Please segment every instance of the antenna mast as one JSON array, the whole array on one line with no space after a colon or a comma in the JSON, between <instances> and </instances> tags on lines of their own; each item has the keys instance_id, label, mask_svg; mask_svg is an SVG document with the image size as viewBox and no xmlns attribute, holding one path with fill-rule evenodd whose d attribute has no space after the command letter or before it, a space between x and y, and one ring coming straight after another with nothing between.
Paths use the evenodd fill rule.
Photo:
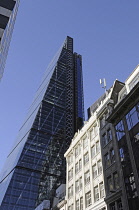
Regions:
<instances>
[{"instance_id":1,"label":"antenna mast","mask_svg":"<svg viewBox=\"0 0 139 210\"><path fill-rule=\"evenodd\" d=\"M103 89L104 87L105 93L107 92L106 85L106 79L104 78L102 79L100 79L100 83L102 86Z\"/></svg>"}]
</instances>

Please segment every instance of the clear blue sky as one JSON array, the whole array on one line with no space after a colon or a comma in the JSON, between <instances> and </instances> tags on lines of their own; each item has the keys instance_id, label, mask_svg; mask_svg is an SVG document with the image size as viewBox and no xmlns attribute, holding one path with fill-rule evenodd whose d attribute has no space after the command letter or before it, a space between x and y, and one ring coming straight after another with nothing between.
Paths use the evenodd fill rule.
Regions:
<instances>
[{"instance_id":1,"label":"clear blue sky","mask_svg":"<svg viewBox=\"0 0 139 210\"><path fill-rule=\"evenodd\" d=\"M0 84L0 170L6 158L21 126L38 87L44 72L48 64L63 42L67 35L74 37L74 50L82 55L83 59L84 90L85 106L85 110L101 96L104 92L99 83L99 79L105 77L107 82L107 89L111 86L116 78L123 82L135 68L139 62L139 1L137 0L77 0L31 0L21 1L20 6L16 22L8 56L4 74Z\"/></svg>"}]
</instances>

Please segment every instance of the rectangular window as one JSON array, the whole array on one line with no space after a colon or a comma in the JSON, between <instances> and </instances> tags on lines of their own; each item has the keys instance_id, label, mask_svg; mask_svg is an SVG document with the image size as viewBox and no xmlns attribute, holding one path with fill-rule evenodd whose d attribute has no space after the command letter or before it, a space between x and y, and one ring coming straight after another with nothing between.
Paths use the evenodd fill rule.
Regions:
<instances>
[{"instance_id":1,"label":"rectangular window","mask_svg":"<svg viewBox=\"0 0 139 210\"><path fill-rule=\"evenodd\" d=\"M98 142L97 140L96 145L96 152L97 154L100 150L99 140Z\"/></svg>"},{"instance_id":2,"label":"rectangular window","mask_svg":"<svg viewBox=\"0 0 139 210\"><path fill-rule=\"evenodd\" d=\"M82 162L80 158L79 163L79 171L80 171L82 167Z\"/></svg>"},{"instance_id":3,"label":"rectangular window","mask_svg":"<svg viewBox=\"0 0 139 210\"><path fill-rule=\"evenodd\" d=\"M96 136L98 133L98 127L96 126L94 126L94 135Z\"/></svg>"},{"instance_id":4,"label":"rectangular window","mask_svg":"<svg viewBox=\"0 0 139 210\"><path fill-rule=\"evenodd\" d=\"M102 172L102 163L100 159L97 163L98 169L98 174L101 174Z\"/></svg>"},{"instance_id":5,"label":"rectangular window","mask_svg":"<svg viewBox=\"0 0 139 210\"><path fill-rule=\"evenodd\" d=\"M113 174L114 188L114 189L118 189L119 187L119 180L117 172Z\"/></svg>"},{"instance_id":6,"label":"rectangular window","mask_svg":"<svg viewBox=\"0 0 139 210\"><path fill-rule=\"evenodd\" d=\"M88 170L85 174L84 179L85 177L85 185L89 183L90 181L90 172Z\"/></svg>"},{"instance_id":7,"label":"rectangular window","mask_svg":"<svg viewBox=\"0 0 139 210\"><path fill-rule=\"evenodd\" d=\"M115 162L115 155L113 147L110 151L110 154L111 164Z\"/></svg>"},{"instance_id":8,"label":"rectangular window","mask_svg":"<svg viewBox=\"0 0 139 210\"><path fill-rule=\"evenodd\" d=\"M107 134L108 142L112 140L112 134L111 129L108 129Z\"/></svg>"},{"instance_id":9,"label":"rectangular window","mask_svg":"<svg viewBox=\"0 0 139 210\"><path fill-rule=\"evenodd\" d=\"M81 197L80 200L80 210L83 210L83 197Z\"/></svg>"},{"instance_id":10,"label":"rectangular window","mask_svg":"<svg viewBox=\"0 0 139 210\"><path fill-rule=\"evenodd\" d=\"M92 159L94 157L96 153L95 152L95 144L91 149L91 153Z\"/></svg>"},{"instance_id":11,"label":"rectangular window","mask_svg":"<svg viewBox=\"0 0 139 210\"><path fill-rule=\"evenodd\" d=\"M80 210L79 207L79 200L76 200L76 210Z\"/></svg>"},{"instance_id":12,"label":"rectangular window","mask_svg":"<svg viewBox=\"0 0 139 210\"><path fill-rule=\"evenodd\" d=\"M84 165L88 163L89 159L89 154L87 152L84 156Z\"/></svg>"},{"instance_id":13,"label":"rectangular window","mask_svg":"<svg viewBox=\"0 0 139 210\"><path fill-rule=\"evenodd\" d=\"M123 208L121 200L118 200L117 203L118 210L123 210Z\"/></svg>"},{"instance_id":14,"label":"rectangular window","mask_svg":"<svg viewBox=\"0 0 139 210\"><path fill-rule=\"evenodd\" d=\"M76 158L79 154L78 145L75 149L75 156Z\"/></svg>"},{"instance_id":15,"label":"rectangular window","mask_svg":"<svg viewBox=\"0 0 139 210\"><path fill-rule=\"evenodd\" d=\"M70 165L73 161L73 155L71 155L73 154L69 155L68 160L68 164Z\"/></svg>"},{"instance_id":16,"label":"rectangular window","mask_svg":"<svg viewBox=\"0 0 139 210\"><path fill-rule=\"evenodd\" d=\"M79 170L79 165L78 161L75 165L75 174L77 174Z\"/></svg>"},{"instance_id":17,"label":"rectangular window","mask_svg":"<svg viewBox=\"0 0 139 210\"><path fill-rule=\"evenodd\" d=\"M75 183L75 188L76 194L78 192L80 188L79 184L79 180L78 179Z\"/></svg>"},{"instance_id":18,"label":"rectangular window","mask_svg":"<svg viewBox=\"0 0 139 210\"><path fill-rule=\"evenodd\" d=\"M83 146L85 149L88 145L88 140L86 136L83 140Z\"/></svg>"},{"instance_id":19,"label":"rectangular window","mask_svg":"<svg viewBox=\"0 0 139 210\"><path fill-rule=\"evenodd\" d=\"M111 203L113 204L110 204L110 210L116 210L115 203Z\"/></svg>"},{"instance_id":20,"label":"rectangular window","mask_svg":"<svg viewBox=\"0 0 139 210\"><path fill-rule=\"evenodd\" d=\"M94 200L95 202L99 200L99 190L97 185L95 188L94 186Z\"/></svg>"},{"instance_id":21,"label":"rectangular window","mask_svg":"<svg viewBox=\"0 0 139 210\"><path fill-rule=\"evenodd\" d=\"M101 182L99 186L100 190L100 198L103 198L104 196L104 186L103 181L102 184Z\"/></svg>"},{"instance_id":22,"label":"rectangular window","mask_svg":"<svg viewBox=\"0 0 139 210\"><path fill-rule=\"evenodd\" d=\"M68 180L71 180L73 177L73 167L68 173Z\"/></svg>"},{"instance_id":23,"label":"rectangular window","mask_svg":"<svg viewBox=\"0 0 139 210\"><path fill-rule=\"evenodd\" d=\"M80 177L79 182L79 187L81 191L82 188L82 177Z\"/></svg>"},{"instance_id":24,"label":"rectangular window","mask_svg":"<svg viewBox=\"0 0 139 210\"><path fill-rule=\"evenodd\" d=\"M95 138L94 130L93 128L90 132L90 139L93 140L94 136Z\"/></svg>"},{"instance_id":25,"label":"rectangular window","mask_svg":"<svg viewBox=\"0 0 139 210\"><path fill-rule=\"evenodd\" d=\"M112 177L110 175L107 179L108 189L109 194L111 191L113 191L113 186Z\"/></svg>"},{"instance_id":26,"label":"rectangular window","mask_svg":"<svg viewBox=\"0 0 139 210\"><path fill-rule=\"evenodd\" d=\"M73 196L73 184L72 186L68 188L68 196L69 198Z\"/></svg>"},{"instance_id":27,"label":"rectangular window","mask_svg":"<svg viewBox=\"0 0 139 210\"><path fill-rule=\"evenodd\" d=\"M108 168L110 165L110 157L109 153L106 153L104 157L105 163L105 168Z\"/></svg>"},{"instance_id":28,"label":"rectangular window","mask_svg":"<svg viewBox=\"0 0 139 210\"><path fill-rule=\"evenodd\" d=\"M93 175L94 180L97 176L97 168L96 164L92 167Z\"/></svg>"},{"instance_id":29,"label":"rectangular window","mask_svg":"<svg viewBox=\"0 0 139 210\"><path fill-rule=\"evenodd\" d=\"M124 155L125 157L124 152L124 148L121 147L119 150L121 162L125 161L124 160Z\"/></svg>"},{"instance_id":30,"label":"rectangular window","mask_svg":"<svg viewBox=\"0 0 139 210\"><path fill-rule=\"evenodd\" d=\"M87 192L89 193L86 193L85 198L86 204L86 208L90 206L91 204L91 192Z\"/></svg>"},{"instance_id":31,"label":"rectangular window","mask_svg":"<svg viewBox=\"0 0 139 210\"><path fill-rule=\"evenodd\" d=\"M105 132L102 136L102 145L104 146L108 143L106 134Z\"/></svg>"},{"instance_id":32,"label":"rectangular window","mask_svg":"<svg viewBox=\"0 0 139 210\"><path fill-rule=\"evenodd\" d=\"M116 131L117 138L118 142L125 134L124 127L122 119L115 127Z\"/></svg>"}]
</instances>

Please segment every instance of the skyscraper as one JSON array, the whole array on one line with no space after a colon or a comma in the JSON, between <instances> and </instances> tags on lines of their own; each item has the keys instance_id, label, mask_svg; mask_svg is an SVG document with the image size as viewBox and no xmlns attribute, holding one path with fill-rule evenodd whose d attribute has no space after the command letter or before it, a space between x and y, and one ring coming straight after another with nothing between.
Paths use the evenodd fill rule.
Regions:
<instances>
[{"instance_id":1,"label":"skyscraper","mask_svg":"<svg viewBox=\"0 0 139 210\"><path fill-rule=\"evenodd\" d=\"M0 79L2 78L3 74L8 51L12 34L15 21L19 4L19 0L1 0L0 3Z\"/></svg>"},{"instance_id":2,"label":"skyscraper","mask_svg":"<svg viewBox=\"0 0 139 210\"><path fill-rule=\"evenodd\" d=\"M64 43L52 61L47 70L40 86L37 91L35 98L30 108L26 119L20 130L14 146L9 155L1 177L0 190L0 203L1 205L0 210L8 209L17 210L17 209L24 210L32 210L43 200L49 200L51 202L55 192L55 190L61 183L65 183L65 163L64 154L71 142L71 140L75 132L82 126L84 117L83 93L82 70L82 61L81 56L76 53L73 53L73 38L67 37Z\"/></svg>"}]
</instances>

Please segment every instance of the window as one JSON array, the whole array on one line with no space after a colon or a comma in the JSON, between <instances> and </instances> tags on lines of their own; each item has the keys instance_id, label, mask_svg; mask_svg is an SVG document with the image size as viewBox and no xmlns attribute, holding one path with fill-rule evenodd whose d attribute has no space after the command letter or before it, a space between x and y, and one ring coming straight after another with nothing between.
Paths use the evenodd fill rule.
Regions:
<instances>
[{"instance_id":1,"label":"window","mask_svg":"<svg viewBox=\"0 0 139 210\"><path fill-rule=\"evenodd\" d=\"M94 186L94 200L95 202L99 200L99 190L97 185L95 188Z\"/></svg>"},{"instance_id":2,"label":"window","mask_svg":"<svg viewBox=\"0 0 139 210\"><path fill-rule=\"evenodd\" d=\"M96 164L92 167L93 173L93 178L95 179L97 176L97 168Z\"/></svg>"},{"instance_id":3,"label":"window","mask_svg":"<svg viewBox=\"0 0 139 210\"><path fill-rule=\"evenodd\" d=\"M94 130L93 128L90 132L90 139L93 140L94 136L95 138Z\"/></svg>"},{"instance_id":4,"label":"window","mask_svg":"<svg viewBox=\"0 0 139 210\"><path fill-rule=\"evenodd\" d=\"M96 136L98 133L98 127L96 126L94 126L94 135Z\"/></svg>"},{"instance_id":5,"label":"window","mask_svg":"<svg viewBox=\"0 0 139 210\"><path fill-rule=\"evenodd\" d=\"M105 132L102 136L102 144L104 147L107 143L107 137Z\"/></svg>"},{"instance_id":6,"label":"window","mask_svg":"<svg viewBox=\"0 0 139 210\"><path fill-rule=\"evenodd\" d=\"M83 197L81 197L80 200L80 210L83 210Z\"/></svg>"},{"instance_id":7,"label":"window","mask_svg":"<svg viewBox=\"0 0 139 210\"><path fill-rule=\"evenodd\" d=\"M110 158L109 153L105 153L107 154L104 156L105 163L105 167L108 168L110 165Z\"/></svg>"},{"instance_id":8,"label":"window","mask_svg":"<svg viewBox=\"0 0 139 210\"><path fill-rule=\"evenodd\" d=\"M118 200L117 203L118 210L123 210L122 204L121 200Z\"/></svg>"},{"instance_id":9,"label":"window","mask_svg":"<svg viewBox=\"0 0 139 210\"><path fill-rule=\"evenodd\" d=\"M102 172L102 163L100 159L97 163L98 169L98 174L101 174Z\"/></svg>"},{"instance_id":10,"label":"window","mask_svg":"<svg viewBox=\"0 0 139 210\"><path fill-rule=\"evenodd\" d=\"M79 200L76 200L76 210L79 210Z\"/></svg>"},{"instance_id":11,"label":"window","mask_svg":"<svg viewBox=\"0 0 139 210\"><path fill-rule=\"evenodd\" d=\"M97 126L94 126L92 130L90 132L90 137L92 141L93 139L97 134L98 132L98 130Z\"/></svg>"},{"instance_id":12,"label":"window","mask_svg":"<svg viewBox=\"0 0 139 210\"><path fill-rule=\"evenodd\" d=\"M90 206L91 204L91 193L90 190L87 194L86 192L85 198L86 204L86 208Z\"/></svg>"},{"instance_id":13,"label":"window","mask_svg":"<svg viewBox=\"0 0 139 210\"><path fill-rule=\"evenodd\" d=\"M73 196L73 184L72 186L68 188L68 197L71 198L69 197Z\"/></svg>"},{"instance_id":14,"label":"window","mask_svg":"<svg viewBox=\"0 0 139 210\"><path fill-rule=\"evenodd\" d=\"M83 139L83 146L85 149L88 145L88 141L87 137Z\"/></svg>"},{"instance_id":15,"label":"window","mask_svg":"<svg viewBox=\"0 0 139 210\"><path fill-rule=\"evenodd\" d=\"M73 161L73 155L71 155L73 154L69 155L68 160L68 164L70 165Z\"/></svg>"},{"instance_id":16,"label":"window","mask_svg":"<svg viewBox=\"0 0 139 210\"><path fill-rule=\"evenodd\" d=\"M114 188L114 189L118 189L119 187L119 180L117 172L113 174Z\"/></svg>"},{"instance_id":17,"label":"window","mask_svg":"<svg viewBox=\"0 0 139 210\"><path fill-rule=\"evenodd\" d=\"M100 141L96 142L96 152L97 154L100 150L99 142Z\"/></svg>"},{"instance_id":18,"label":"window","mask_svg":"<svg viewBox=\"0 0 139 210\"><path fill-rule=\"evenodd\" d=\"M68 173L68 180L71 180L73 177L73 167Z\"/></svg>"},{"instance_id":19,"label":"window","mask_svg":"<svg viewBox=\"0 0 139 210\"><path fill-rule=\"evenodd\" d=\"M101 182L99 186L100 190L100 198L103 198L104 196L104 186L103 181L102 184Z\"/></svg>"},{"instance_id":20,"label":"window","mask_svg":"<svg viewBox=\"0 0 139 210\"><path fill-rule=\"evenodd\" d=\"M115 162L115 155L113 147L110 151L110 154L111 164Z\"/></svg>"},{"instance_id":21,"label":"window","mask_svg":"<svg viewBox=\"0 0 139 210\"><path fill-rule=\"evenodd\" d=\"M79 180L79 187L81 191L82 188L82 177L80 177Z\"/></svg>"},{"instance_id":22,"label":"window","mask_svg":"<svg viewBox=\"0 0 139 210\"><path fill-rule=\"evenodd\" d=\"M129 130L139 122L139 116L138 105L136 106L134 106L126 116L127 124L128 124L128 128Z\"/></svg>"},{"instance_id":23,"label":"window","mask_svg":"<svg viewBox=\"0 0 139 210\"><path fill-rule=\"evenodd\" d=\"M90 181L90 172L88 170L85 174L84 179L85 177L85 185L89 183Z\"/></svg>"},{"instance_id":24,"label":"window","mask_svg":"<svg viewBox=\"0 0 139 210\"><path fill-rule=\"evenodd\" d=\"M75 189L76 193L82 189L82 177L80 177L79 180L78 179L75 183Z\"/></svg>"},{"instance_id":25,"label":"window","mask_svg":"<svg viewBox=\"0 0 139 210\"><path fill-rule=\"evenodd\" d=\"M75 174L77 174L79 170L79 166L78 161L75 165Z\"/></svg>"},{"instance_id":26,"label":"window","mask_svg":"<svg viewBox=\"0 0 139 210\"><path fill-rule=\"evenodd\" d=\"M86 164L89 160L89 156L87 152L84 156L84 164Z\"/></svg>"},{"instance_id":27,"label":"window","mask_svg":"<svg viewBox=\"0 0 139 210\"><path fill-rule=\"evenodd\" d=\"M104 114L103 118L100 119L100 125L102 129L105 125L105 116Z\"/></svg>"},{"instance_id":28,"label":"window","mask_svg":"<svg viewBox=\"0 0 139 210\"><path fill-rule=\"evenodd\" d=\"M91 153L92 159L95 155L95 144L91 149Z\"/></svg>"},{"instance_id":29,"label":"window","mask_svg":"<svg viewBox=\"0 0 139 210\"><path fill-rule=\"evenodd\" d=\"M112 178L110 175L107 179L108 189L109 194L111 191L113 191L113 187Z\"/></svg>"},{"instance_id":30,"label":"window","mask_svg":"<svg viewBox=\"0 0 139 210\"><path fill-rule=\"evenodd\" d=\"M80 154L81 150L81 145L79 143L78 145L75 149L75 157L76 157Z\"/></svg>"},{"instance_id":31,"label":"window","mask_svg":"<svg viewBox=\"0 0 139 210\"><path fill-rule=\"evenodd\" d=\"M79 163L78 161L75 165L75 174L76 174L81 170L82 166L82 163L80 158Z\"/></svg>"},{"instance_id":32,"label":"window","mask_svg":"<svg viewBox=\"0 0 139 210\"><path fill-rule=\"evenodd\" d=\"M77 146L75 149L75 156L76 158L79 154L79 151Z\"/></svg>"},{"instance_id":33,"label":"window","mask_svg":"<svg viewBox=\"0 0 139 210\"><path fill-rule=\"evenodd\" d=\"M110 210L116 210L115 203L111 203L113 204L110 204Z\"/></svg>"},{"instance_id":34,"label":"window","mask_svg":"<svg viewBox=\"0 0 139 210\"><path fill-rule=\"evenodd\" d=\"M108 142L112 140L112 134L111 129L108 129L107 134Z\"/></svg>"},{"instance_id":35,"label":"window","mask_svg":"<svg viewBox=\"0 0 139 210\"><path fill-rule=\"evenodd\" d=\"M82 162L80 158L79 163L79 171L80 171L82 167Z\"/></svg>"},{"instance_id":36,"label":"window","mask_svg":"<svg viewBox=\"0 0 139 210\"><path fill-rule=\"evenodd\" d=\"M115 126L117 138L118 141L125 135L123 121L122 120Z\"/></svg>"},{"instance_id":37,"label":"window","mask_svg":"<svg viewBox=\"0 0 139 210\"><path fill-rule=\"evenodd\" d=\"M119 150L121 162L125 161L124 160L124 148L121 147Z\"/></svg>"},{"instance_id":38,"label":"window","mask_svg":"<svg viewBox=\"0 0 139 210\"><path fill-rule=\"evenodd\" d=\"M80 188L79 184L79 180L78 179L75 183L75 188L76 194L78 192Z\"/></svg>"}]
</instances>

